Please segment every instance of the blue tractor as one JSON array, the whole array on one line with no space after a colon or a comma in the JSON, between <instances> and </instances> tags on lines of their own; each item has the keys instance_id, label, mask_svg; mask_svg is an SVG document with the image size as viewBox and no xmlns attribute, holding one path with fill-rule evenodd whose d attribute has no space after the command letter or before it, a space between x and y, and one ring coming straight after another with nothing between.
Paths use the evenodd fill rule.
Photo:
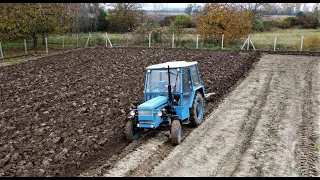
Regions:
<instances>
[{"instance_id":1,"label":"blue tractor","mask_svg":"<svg viewBox=\"0 0 320 180\"><path fill-rule=\"evenodd\" d=\"M136 140L140 137L140 132L143 128L152 129L158 128L162 130L165 129L170 131L171 140L174 145L178 145L181 141L181 124L187 124L195 127L201 124L203 120L203 116L204 100L206 96L204 87L201 82L198 66L198 62L173 61L171 62L164 63L148 66L146 69L146 78L144 88L144 103L130 109L130 114L124 131L126 137L129 142Z\"/></svg>"}]
</instances>

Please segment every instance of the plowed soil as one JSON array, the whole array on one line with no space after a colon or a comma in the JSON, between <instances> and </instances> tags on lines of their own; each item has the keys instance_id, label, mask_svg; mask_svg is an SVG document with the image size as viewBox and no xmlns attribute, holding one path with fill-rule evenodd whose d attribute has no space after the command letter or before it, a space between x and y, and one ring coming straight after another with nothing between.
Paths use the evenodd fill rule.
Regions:
<instances>
[{"instance_id":1,"label":"plowed soil","mask_svg":"<svg viewBox=\"0 0 320 180\"><path fill-rule=\"evenodd\" d=\"M319 56L283 55L268 55L263 56L248 75L213 111L200 126L196 128L183 139L181 144L175 147L170 146L165 134L159 134L142 145L135 151L127 153L123 158L119 160L100 174L102 176L199 176L263 176L267 177L274 176L286 177L291 176L319 176L320 169L319 165L320 123L320 61Z\"/></svg>"},{"instance_id":2,"label":"plowed soil","mask_svg":"<svg viewBox=\"0 0 320 180\"><path fill-rule=\"evenodd\" d=\"M320 103L320 61L319 57L285 55L267 55L262 57L258 64L250 74L211 115L203 125L195 130L156 167L147 175L154 176L319 176L319 143Z\"/></svg>"},{"instance_id":3,"label":"plowed soil","mask_svg":"<svg viewBox=\"0 0 320 180\"><path fill-rule=\"evenodd\" d=\"M135 149L141 142L145 142L153 136L146 134L139 142L128 144L124 137L123 131L126 119L131 103L143 103L143 88L145 69L148 65L176 60L198 61L202 81L207 91L218 93L213 100L217 100L222 96L243 77L260 56L260 52L219 51L175 49L119 48L94 48L85 50L81 49L62 54L41 58L37 60L25 62L15 65L0 68L0 176L75 176L91 166L96 166L128 149ZM207 103L206 114L212 110L213 104ZM308 137L308 131L301 131Z\"/></svg>"}]
</instances>

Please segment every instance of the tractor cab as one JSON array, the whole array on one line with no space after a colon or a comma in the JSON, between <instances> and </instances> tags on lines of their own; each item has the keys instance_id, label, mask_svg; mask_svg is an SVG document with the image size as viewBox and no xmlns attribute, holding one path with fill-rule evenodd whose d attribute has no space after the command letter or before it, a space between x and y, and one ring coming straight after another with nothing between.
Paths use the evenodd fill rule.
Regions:
<instances>
[{"instance_id":1,"label":"tractor cab","mask_svg":"<svg viewBox=\"0 0 320 180\"><path fill-rule=\"evenodd\" d=\"M197 126L202 122L203 114L203 108L205 93L204 87L201 82L198 67L198 62L174 61L165 63L148 66L146 69L146 75L144 87L144 102L133 109L130 113L129 120L126 126L125 133L128 140L132 141L139 138L139 131L143 128L154 128L169 129L172 135L171 137L174 144L179 144L181 140L181 124L188 124L193 126Z\"/></svg>"}]
</instances>

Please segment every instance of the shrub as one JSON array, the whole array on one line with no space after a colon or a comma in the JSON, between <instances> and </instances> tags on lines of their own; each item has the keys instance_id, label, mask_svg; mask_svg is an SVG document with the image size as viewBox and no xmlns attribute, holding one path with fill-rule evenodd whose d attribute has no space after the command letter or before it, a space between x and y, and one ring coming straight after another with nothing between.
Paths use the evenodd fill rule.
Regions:
<instances>
[{"instance_id":1,"label":"shrub","mask_svg":"<svg viewBox=\"0 0 320 180\"><path fill-rule=\"evenodd\" d=\"M312 50L316 50L320 49L320 35L311 35L313 36L306 37L305 41L304 42L304 47L306 48L310 48Z\"/></svg>"},{"instance_id":2,"label":"shrub","mask_svg":"<svg viewBox=\"0 0 320 180\"><path fill-rule=\"evenodd\" d=\"M191 17L187 17L187 19L185 21L185 27L188 28L196 28L196 24L195 20Z\"/></svg>"},{"instance_id":3,"label":"shrub","mask_svg":"<svg viewBox=\"0 0 320 180\"><path fill-rule=\"evenodd\" d=\"M285 22L289 22L291 27L298 25L297 20L295 17L288 17L283 20Z\"/></svg>"},{"instance_id":4,"label":"shrub","mask_svg":"<svg viewBox=\"0 0 320 180\"><path fill-rule=\"evenodd\" d=\"M162 37L161 39L162 32L159 30L156 29L152 31L151 34L151 41L157 43L162 42Z\"/></svg>"},{"instance_id":5,"label":"shrub","mask_svg":"<svg viewBox=\"0 0 320 180\"><path fill-rule=\"evenodd\" d=\"M253 30L256 31L263 31L264 29L264 25L262 21L260 20L255 19L253 22L252 27Z\"/></svg>"},{"instance_id":6,"label":"shrub","mask_svg":"<svg viewBox=\"0 0 320 180\"><path fill-rule=\"evenodd\" d=\"M172 19L172 17L171 16L167 16L159 22L160 26L162 27L166 26L170 26L170 19Z\"/></svg>"},{"instance_id":7,"label":"shrub","mask_svg":"<svg viewBox=\"0 0 320 180\"><path fill-rule=\"evenodd\" d=\"M267 20L269 21L263 21L264 31L270 31L274 28L277 28L277 21L271 20Z\"/></svg>"},{"instance_id":8,"label":"shrub","mask_svg":"<svg viewBox=\"0 0 320 180\"><path fill-rule=\"evenodd\" d=\"M288 21L281 21L277 23L277 27L283 29L287 29L292 27L290 22Z\"/></svg>"},{"instance_id":9,"label":"shrub","mask_svg":"<svg viewBox=\"0 0 320 180\"><path fill-rule=\"evenodd\" d=\"M302 21L302 28L312 28L316 29L319 24L319 23L316 17L315 17L311 15L306 15Z\"/></svg>"}]
</instances>

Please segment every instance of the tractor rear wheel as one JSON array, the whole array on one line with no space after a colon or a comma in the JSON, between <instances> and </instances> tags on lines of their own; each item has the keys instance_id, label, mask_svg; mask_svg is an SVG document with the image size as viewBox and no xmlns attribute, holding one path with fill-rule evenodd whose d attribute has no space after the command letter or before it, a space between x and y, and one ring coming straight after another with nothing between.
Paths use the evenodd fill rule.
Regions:
<instances>
[{"instance_id":1,"label":"tractor rear wheel","mask_svg":"<svg viewBox=\"0 0 320 180\"><path fill-rule=\"evenodd\" d=\"M125 127L125 133L126 139L130 142L134 141L135 140L139 139L140 135L140 128L134 126L133 122L132 120L128 120Z\"/></svg>"},{"instance_id":2,"label":"tractor rear wheel","mask_svg":"<svg viewBox=\"0 0 320 180\"><path fill-rule=\"evenodd\" d=\"M201 93L199 92L197 92L194 99L192 106L192 108L190 110L190 125L194 127L196 127L200 125L202 123L203 119L203 107L204 99Z\"/></svg>"},{"instance_id":3,"label":"tractor rear wheel","mask_svg":"<svg viewBox=\"0 0 320 180\"><path fill-rule=\"evenodd\" d=\"M181 124L179 120L173 120L171 126L171 140L173 145L177 145L180 144L181 140Z\"/></svg>"}]
</instances>

